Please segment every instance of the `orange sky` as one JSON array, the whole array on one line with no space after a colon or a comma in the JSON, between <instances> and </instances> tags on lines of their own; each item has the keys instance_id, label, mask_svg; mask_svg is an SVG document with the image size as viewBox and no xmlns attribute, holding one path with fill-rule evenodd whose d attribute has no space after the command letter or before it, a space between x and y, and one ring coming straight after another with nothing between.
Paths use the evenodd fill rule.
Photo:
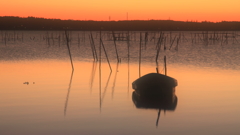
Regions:
<instances>
[{"instance_id":1,"label":"orange sky","mask_svg":"<svg viewBox=\"0 0 240 135\"><path fill-rule=\"evenodd\" d=\"M112 20L126 20L128 12L128 20L146 20L150 19L161 20L172 19L170 20L191 21L212 21L216 22L221 21L240 21L240 10L239 6L240 4L240 0L2 0L0 7L0 16L16 16L25 17L29 16L49 18L65 19L84 20L109 20L109 15Z\"/></svg>"}]
</instances>

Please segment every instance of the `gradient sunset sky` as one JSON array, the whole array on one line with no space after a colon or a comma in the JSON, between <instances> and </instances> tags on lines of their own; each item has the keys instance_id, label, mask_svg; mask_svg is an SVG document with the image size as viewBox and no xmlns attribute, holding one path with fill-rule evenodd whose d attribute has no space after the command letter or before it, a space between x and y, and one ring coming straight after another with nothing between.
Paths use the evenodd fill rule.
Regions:
<instances>
[{"instance_id":1,"label":"gradient sunset sky","mask_svg":"<svg viewBox=\"0 0 240 135\"><path fill-rule=\"evenodd\" d=\"M0 16L13 16L26 17L30 16L48 18L62 19L85 20L96 20L101 21L116 20L127 20L127 15L129 20L166 20L168 19L180 21L210 21L214 22L227 21L240 21L240 0L2 0L0 6Z\"/></svg>"}]
</instances>

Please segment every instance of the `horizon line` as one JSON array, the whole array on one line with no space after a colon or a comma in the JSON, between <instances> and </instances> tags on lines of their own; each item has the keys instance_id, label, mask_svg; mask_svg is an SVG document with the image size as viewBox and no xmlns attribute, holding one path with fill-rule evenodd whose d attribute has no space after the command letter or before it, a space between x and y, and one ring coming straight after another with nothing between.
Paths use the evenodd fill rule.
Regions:
<instances>
[{"instance_id":1,"label":"horizon line","mask_svg":"<svg viewBox=\"0 0 240 135\"><path fill-rule=\"evenodd\" d=\"M174 20L169 19L165 20L147 19L149 20L129 20L129 18L126 20L90 20L92 19L85 20L87 19L83 20L68 19L52 18L39 17L31 16L24 17L18 16L0 16L1 17L8 17L23 18L29 18L44 19L60 20L63 21L89 21L104 22L113 22L128 21L168 21L183 22L191 22L200 23L204 22L213 23L230 22L240 22L240 21L225 21L225 20L213 22L214 21L206 21L208 20L203 21L191 20L190 21L188 20L184 21Z\"/></svg>"}]
</instances>

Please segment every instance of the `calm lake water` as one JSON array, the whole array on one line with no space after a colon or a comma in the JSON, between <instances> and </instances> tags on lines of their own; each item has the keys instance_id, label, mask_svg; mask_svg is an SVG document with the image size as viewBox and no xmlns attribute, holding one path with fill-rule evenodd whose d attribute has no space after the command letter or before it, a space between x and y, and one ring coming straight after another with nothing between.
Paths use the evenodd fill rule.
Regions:
<instances>
[{"instance_id":1,"label":"calm lake water","mask_svg":"<svg viewBox=\"0 0 240 135\"><path fill-rule=\"evenodd\" d=\"M115 46L112 32L90 32L72 31L68 32L70 48L74 67L74 72L72 69L67 46L65 31L0 31L0 70L1 74L0 81L0 135L7 135L80 135L154 135L158 134L169 135L211 135L215 134L222 135L240 135L240 85L239 81L240 71L240 41L239 32L142 32L113 32L117 40ZM175 94L177 101L174 109L159 109L146 106L142 107L133 98L132 82L145 74L156 72L156 65L157 45L161 46L158 61L158 68L160 73L164 73L164 55L167 60L167 75L177 79L178 83ZM109 67L103 46L99 52L100 34L110 63ZM93 58L95 47L98 61ZM116 47L120 63L117 62ZM138 61L141 53L141 62ZM129 37L130 41L124 41Z\"/></svg>"}]
</instances>

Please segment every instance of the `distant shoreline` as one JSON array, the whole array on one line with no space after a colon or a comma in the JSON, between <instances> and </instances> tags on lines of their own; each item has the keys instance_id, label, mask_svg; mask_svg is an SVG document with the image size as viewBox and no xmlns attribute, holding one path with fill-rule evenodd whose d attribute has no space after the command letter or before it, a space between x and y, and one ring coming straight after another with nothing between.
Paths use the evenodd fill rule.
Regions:
<instances>
[{"instance_id":1,"label":"distant shoreline","mask_svg":"<svg viewBox=\"0 0 240 135\"><path fill-rule=\"evenodd\" d=\"M227 21L213 23L215 22L186 22L182 21L164 20L133 20L111 21L95 21L89 20L85 21L75 20L70 20L50 19L30 17L24 18L9 16L2 16L0 19L0 30L60 30L93 31L149 31L240 31L240 22L225 22Z\"/></svg>"}]
</instances>

